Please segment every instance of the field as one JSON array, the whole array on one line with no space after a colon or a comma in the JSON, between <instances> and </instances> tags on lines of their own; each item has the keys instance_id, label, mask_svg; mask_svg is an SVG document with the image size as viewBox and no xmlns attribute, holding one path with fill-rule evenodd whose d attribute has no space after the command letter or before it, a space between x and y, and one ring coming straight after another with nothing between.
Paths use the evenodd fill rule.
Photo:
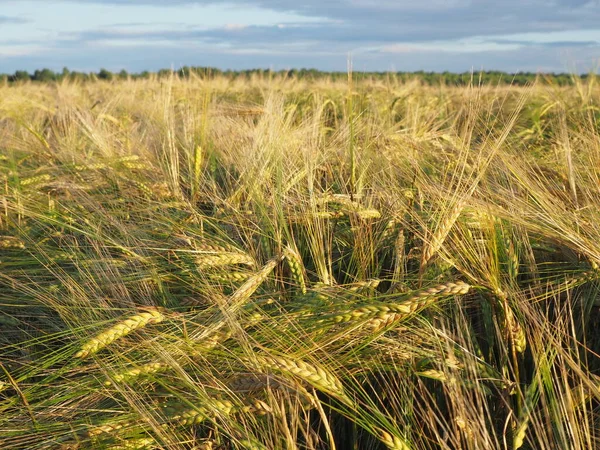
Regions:
<instances>
[{"instance_id":1,"label":"field","mask_svg":"<svg viewBox=\"0 0 600 450\"><path fill-rule=\"evenodd\" d=\"M523 87L484 85L457 87L354 76L346 80L310 80L255 74L246 78L200 77L0 85L0 448L7 449L426 449L600 449L600 93L593 76L565 88L546 83Z\"/></svg>"}]
</instances>

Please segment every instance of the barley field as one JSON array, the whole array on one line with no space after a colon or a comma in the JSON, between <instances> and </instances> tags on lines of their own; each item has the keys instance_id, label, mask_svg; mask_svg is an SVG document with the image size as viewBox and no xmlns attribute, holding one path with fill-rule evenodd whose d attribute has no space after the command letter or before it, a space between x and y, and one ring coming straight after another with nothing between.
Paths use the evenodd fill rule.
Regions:
<instances>
[{"instance_id":1,"label":"barley field","mask_svg":"<svg viewBox=\"0 0 600 450\"><path fill-rule=\"evenodd\" d=\"M0 449L411 449L600 449L600 91L593 76L565 88L541 82L527 87L479 85L452 87L352 76L347 80L308 80L256 74L248 77L200 77L0 85Z\"/></svg>"}]
</instances>

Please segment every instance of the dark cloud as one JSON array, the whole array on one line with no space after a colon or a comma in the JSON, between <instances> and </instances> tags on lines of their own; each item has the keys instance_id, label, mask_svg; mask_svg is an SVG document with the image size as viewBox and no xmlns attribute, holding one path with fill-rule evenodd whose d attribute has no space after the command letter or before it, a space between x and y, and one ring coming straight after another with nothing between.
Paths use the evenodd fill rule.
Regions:
<instances>
[{"instance_id":1,"label":"dark cloud","mask_svg":"<svg viewBox=\"0 0 600 450\"><path fill-rule=\"evenodd\" d=\"M87 41L121 39L143 39L149 41L165 40L174 41L192 41L196 40L215 43L225 43L235 45L243 45L268 44L276 46L283 43L319 42L328 43L347 43L352 46L374 43L386 43L409 40L425 40L426 35L408 30L395 32L391 30L375 30L370 28L345 24L309 24L288 23L276 25L243 27L236 26L208 29L163 30L134 32L130 30L124 31L118 29L106 30L93 30L71 35L79 41Z\"/></svg>"},{"instance_id":2,"label":"dark cloud","mask_svg":"<svg viewBox=\"0 0 600 450\"><path fill-rule=\"evenodd\" d=\"M417 2L410 0L305 0L231 0L224 2L212 0L112 0L77 0L77 3L90 3L120 5L151 5L165 7L184 7L188 5L208 5L253 6L280 12L293 13L313 18L327 19L332 22L330 28L332 34L340 33L340 22L349 30L355 29L354 40L359 40L361 35L378 33L383 37L395 34L399 39L425 40L452 39L477 35L487 35L517 33L529 31L553 31L575 29L597 28L600 21L600 2L596 0L428 0Z\"/></svg>"},{"instance_id":3,"label":"dark cloud","mask_svg":"<svg viewBox=\"0 0 600 450\"><path fill-rule=\"evenodd\" d=\"M410 45L411 43L426 44L432 41L441 42L465 38L459 29L448 30L442 35L414 28L396 30L388 29L377 29L359 24L335 23L288 23L279 25L259 26L236 26L206 29L191 28L181 29L159 29L155 31L141 30L117 26L102 30L92 30L79 33L63 35L63 39L68 42L122 41L169 42L176 43L180 42L205 43L243 48L278 48L292 45L298 48L305 48L315 45L319 46L322 50L349 51L356 49L391 45L398 43ZM483 34L475 34L482 44L488 43L500 45L542 45L551 47L566 46L588 46L598 44L591 40L583 42L560 39L540 43L531 38L512 39L499 37L499 32L492 37L482 38Z\"/></svg>"}]
</instances>

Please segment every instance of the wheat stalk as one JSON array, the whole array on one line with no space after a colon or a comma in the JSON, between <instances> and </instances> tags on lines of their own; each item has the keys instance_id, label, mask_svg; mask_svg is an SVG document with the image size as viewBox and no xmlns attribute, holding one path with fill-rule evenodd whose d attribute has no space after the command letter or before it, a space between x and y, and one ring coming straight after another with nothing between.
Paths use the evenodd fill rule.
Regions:
<instances>
[{"instance_id":1,"label":"wheat stalk","mask_svg":"<svg viewBox=\"0 0 600 450\"><path fill-rule=\"evenodd\" d=\"M211 242L204 241L200 242L195 242L194 240L193 244L196 249L200 251L210 253L208 252L217 253L243 253L243 252L230 245L222 245Z\"/></svg>"}]
</instances>

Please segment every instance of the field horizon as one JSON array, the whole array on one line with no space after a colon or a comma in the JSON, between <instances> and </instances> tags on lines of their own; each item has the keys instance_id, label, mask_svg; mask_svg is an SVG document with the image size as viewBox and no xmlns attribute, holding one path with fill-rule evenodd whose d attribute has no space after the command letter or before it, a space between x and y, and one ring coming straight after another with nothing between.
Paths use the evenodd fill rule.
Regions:
<instances>
[{"instance_id":1,"label":"field horizon","mask_svg":"<svg viewBox=\"0 0 600 450\"><path fill-rule=\"evenodd\" d=\"M313 82L321 80L341 81L347 78L347 71L329 71L312 68L294 68L275 70L269 68L233 69L225 69L217 67L183 66L177 69L146 70L139 72L131 72L124 69L113 71L102 68L96 72L71 70L65 66L60 72L43 67L32 72L25 70L17 70L11 74L0 74L0 81L7 83L21 83L30 81L47 83L67 81L76 82L88 82L135 79L166 79L173 77L186 79L192 78L209 79L223 77L235 79L239 78L272 77L297 79ZM570 86L597 76L597 71L577 72L529 72L525 71L513 72L498 70L474 70L461 72L453 71L355 71L352 76L356 80L387 81L398 83L419 82L425 85L467 86L472 85L497 85L526 86L534 83L561 86Z\"/></svg>"}]
</instances>

